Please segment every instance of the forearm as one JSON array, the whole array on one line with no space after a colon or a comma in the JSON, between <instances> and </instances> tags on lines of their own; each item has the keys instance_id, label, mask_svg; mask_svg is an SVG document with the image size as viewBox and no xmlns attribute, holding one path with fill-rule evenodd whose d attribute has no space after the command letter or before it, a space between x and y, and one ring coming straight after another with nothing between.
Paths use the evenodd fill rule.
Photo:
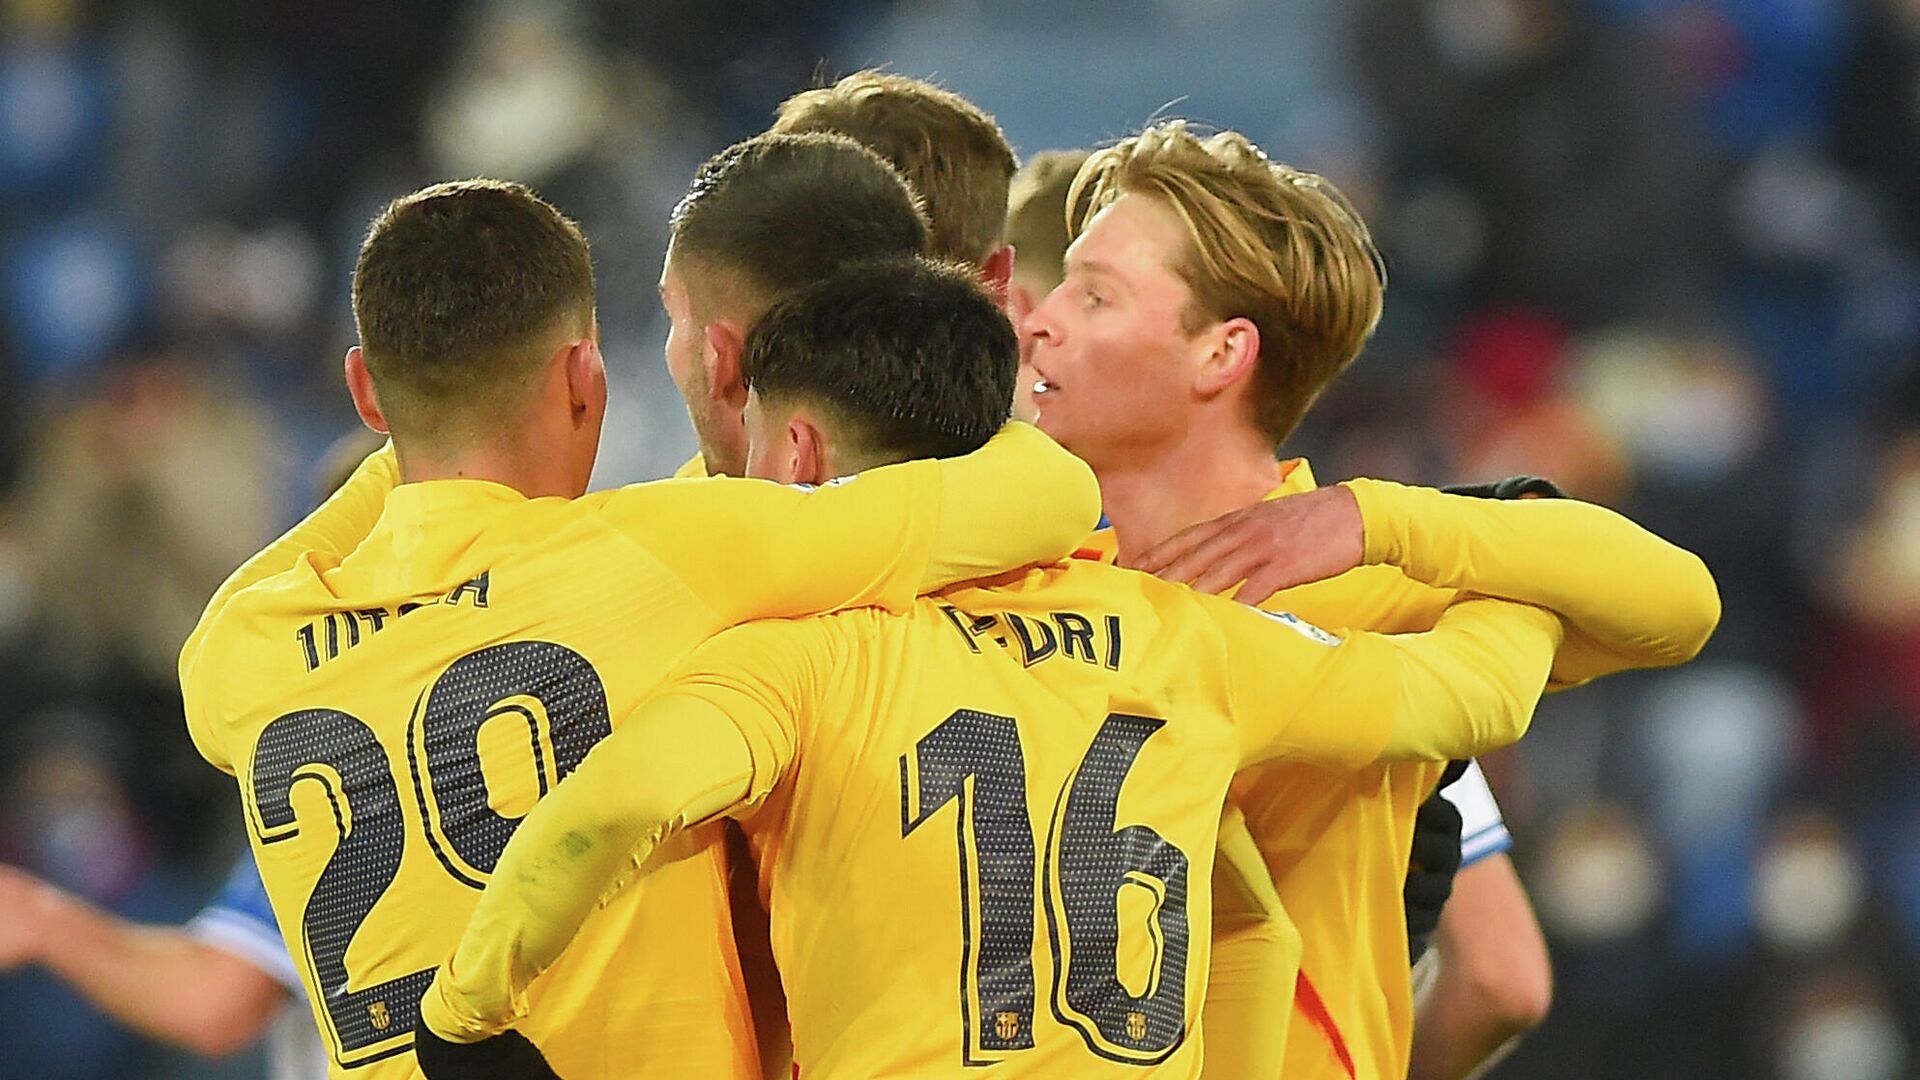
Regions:
<instances>
[{"instance_id":1,"label":"forearm","mask_svg":"<svg viewBox=\"0 0 1920 1080\"><path fill-rule=\"evenodd\" d=\"M211 1056L222 1056L254 1041L282 997L270 977L232 956L199 941L179 928L147 926L127 922L68 895L50 901L39 964L116 1020L152 1038Z\"/></svg>"},{"instance_id":2,"label":"forearm","mask_svg":"<svg viewBox=\"0 0 1920 1080\"><path fill-rule=\"evenodd\" d=\"M1442 957L1437 981L1424 1007L1418 1011L1414 1029L1408 1080L1465 1080L1482 1075L1505 1056L1523 1033L1505 1025L1490 1023L1487 1012L1448 976L1447 965Z\"/></svg>"},{"instance_id":3,"label":"forearm","mask_svg":"<svg viewBox=\"0 0 1920 1080\"><path fill-rule=\"evenodd\" d=\"M748 745L728 719L708 701L682 693L653 698L634 718L596 746L578 768L527 814L504 850L452 957L440 970L422 1002L422 1021L440 1036L464 1043L505 1030L520 1016L526 987L557 959L605 894L622 883L667 836L725 812L746 799L754 769Z\"/></svg>"},{"instance_id":4,"label":"forearm","mask_svg":"<svg viewBox=\"0 0 1920 1080\"><path fill-rule=\"evenodd\" d=\"M1474 757L1516 742L1526 731L1563 631L1558 619L1536 607L1476 597L1451 606L1431 632L1374 638L1398 652L1400 684L1383 760L1446 760Z\"/></svg>"},{"instance_id":5,"label":"forearm","mask_svg":"<svg viewBox=\"0 0 1920 1080\"><path fill-rule=\"evenodd\" d=\"M1551 1001L1551 968L1545 943L1524 890L1506 856L1495 854L1462 872L1436 934L1435 947L1440 966L1435 986L1416 1008L1410 1080L1458 1080L1481 1075L1507 1053L1520 1037L1543 1021Z\"/></svg>"},{"instance_id":6,"label":"forearm","mask_svg":"<svg viewBox=\"0 0 1920 1080\"><path fill-rule=\"evenodd\" d=\"M986 447L968 456L940 461L942 498L933 559L921 584L922 593L969 579L995 575L1024 564L1065 558L1076 550L1101 518L1099 489L1089 467L1030 424L1009 423Z\"/></svg>"},{"instance_id":7,"label":"forearm","mask_svg":"<svg viewBox=\"0 0 1920 1080\"><path fill-rule=\"evenodd\" d=\"M1554 683L1577 682L1627 667L1666 666L1686 661L1701 649L1719 619L1719 598L1712 577L1697 556L1665 541L1611 510L1568 499L1482 500L1372 480L1349 481L1361 509L1366 539L1365 562L1392 564L1421 582L1529 603L1557 613L1571 625L1569 655L1555 665Z\"/></svg>"}]
</instances>

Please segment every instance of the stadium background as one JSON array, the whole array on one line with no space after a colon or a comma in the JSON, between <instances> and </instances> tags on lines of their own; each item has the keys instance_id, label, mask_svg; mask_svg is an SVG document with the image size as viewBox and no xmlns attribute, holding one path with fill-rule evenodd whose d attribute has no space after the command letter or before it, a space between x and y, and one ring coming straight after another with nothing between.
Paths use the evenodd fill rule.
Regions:
<instances>
[{"instance_id":1,"label":"stadium background","mask_svg":"<svg viewBox=\"0 0 1920 1080\"><path fill-rule=\"evenodd\" d=\"M1278 158L1327 172L1359 200L1386 246L1393 275L1381 334L1294 444L1326 479L1362 473L1430 483L1534 471L1632 515L1707 558L1725 595L1725 624L1696 664L1550 699L1526 744L1488 763L1554 951L1558 982L1553 1016L1496 1077L1867 1080L1920 1075L1920 313L1920 1L1893 0L1029 0L515 3L238 0L0 0L0 490L0 856L143 920L180 921L209 896L241 837L229 786L195 757L179 722L171 661L202 600L225 571L306 506L322 449L352 426L337 359L352 337L345 288L358 235L381 201L434 179L486 173L529 181L584 224L597 249L606 355L617 381L599 482L656 478L685 459L692 435L658 356L665 331L654 294L667 210L702 157L764 127L777 100L812 81L877 63L938 80L995 112L1021 152L1109 140L1160 114L1244 129ZM258 1076L256 1059L211 1066L138 1043L34 974L0 977L0 1074L42 1077Z\"/></svg>"}]
</instances>

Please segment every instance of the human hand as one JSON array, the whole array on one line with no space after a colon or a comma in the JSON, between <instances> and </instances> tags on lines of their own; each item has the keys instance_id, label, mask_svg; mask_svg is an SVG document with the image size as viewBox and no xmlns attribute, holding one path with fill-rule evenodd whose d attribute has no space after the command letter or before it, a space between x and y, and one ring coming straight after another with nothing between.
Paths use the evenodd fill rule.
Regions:
<instances>
[{"instance_id":1,"label":"human hand","mask_svg":"<svg viewBox=\"0 0 1920 1080\"><path fill-rule=\"evenodd\" d=\"M415 1057L421 1072L431 1080L560 1080L536 1046L517 1031L510 1029L472 1043L459 1043L446 1039L434 1032L422 1020L415 1028Z\"/></svg>"},{"instance_id":2,"label":"human hand","mask_svg":"<svg viewBox=\"0 0 1920 1080\"><path fill-rule=\"evenodd\" d=\"M1364 529L1357 501L1348 487L1337 485L1265 501L1185 529L1143 554L1129 565L1167 580L1185 583L1202 592L1216 593L1244 581L1234 599L1256 606L1280 590L1332 577L1361 565L1364 554Z\"/></svg>"},{"instance_id":3,"label":"human hand","mask_svg":"<svg viewBox=\"0 0 1920 1080\"><path fill-rule=\"evenodd\" d=\"M0 864L0 973L8 972L36 961L46 933L49 913L60 895L55 887L26 872L5 864Z\"/></svg>"},{"instance_id":4,"label":"human hand","mask_svg":"<svg viewBox=\"0 0 1920 1080\"><path fill-rule=\"evenodd\" d=\"M1440 791L1465 772L1465 762L1452 762L1436 788L1416 813L1407 876L1402 890L1409 938L1410 958L1416 962L1425 951L1437 927L1461 866L1463 819L1461 813Z\"/></svg>"}]
</instances>

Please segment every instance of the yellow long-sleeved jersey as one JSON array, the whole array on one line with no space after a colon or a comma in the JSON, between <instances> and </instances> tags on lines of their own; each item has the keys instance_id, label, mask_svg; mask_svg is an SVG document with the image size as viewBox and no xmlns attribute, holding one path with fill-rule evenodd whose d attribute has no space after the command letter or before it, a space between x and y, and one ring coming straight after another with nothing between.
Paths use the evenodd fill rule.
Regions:
<instances>
[{"instance_id":1,"label":"yellow long-sleeved jersey","mask_svg":"<svg viewBox=\"0 0 1920 1080\"><path fill-rule=\"evenodd\" d=\"M394 485L391 452L376 456L319 512L242 569L216 597L181 655L188 728L206 758L236 776L263 880L333 1056L333 1073L380 1080L418 1075L409 1048L420 995L453 943L521 817L622 721L673 666L714 633L747 619L870 603L905 609L916 591L1062 554L1097 516L1097 493L1086 468L1033 429L1015 426L969 458L904 464L812 492L749 480L664 481L569 499L527 497L481 480ZM725 853L710 829L678 839L662 870L591 920L578 949L532 990L543 1006L536 1030L554 1063L570 1078L664 1075L758 1077L728 917ZM663 924L675 931L659 938L638 929Z\"/></svg>"},{"instance_id":2,"label":"yellow long-sleeved jersey","mask_svg":"<svg viewBox=\"0 0 1920 1080\"><path fill-rule=\"evenodd\" d=\"M1352 481L1366 533L1365 565L1335 578L1282 591L1261 606L1298 614L1320 625L1398 633L1425 630L1465 592L1515 599L1555 611L1566 623L1566 639L1555 658L1549 688L1573 686L1619 670L1679 664L1699 651L1719 620L1719 600L1711 575L1698 558L1602 508L1570 500L1497 501L1474 499L1378 481ZM1402 893L1415 814L1438 780L1442 766L1411 762L1378 765L1347 776L1282 764L1250 769L1235 780L1231 795L1267 864L1283 910L1267 913L1268 929L1221 948L1238 968L1286 969L1286 943L1299 941L1301 971L1317 994L1316 1010L1286 1018L1284 1061L1211 1058L1209 1076L1337 1080L1388 1080L1406 1075L1411 1045L1412 1005ZM1259 1033L1275 1024L1270 974L1254 998L1228 984L1210 991L1209 1019L1265 1052ZM1269 498L1313 490L1314 479L1304 460L1282 463L1282 482ZM1110 553L1111 536L1102 536L1089 553ZM1242 923L1257 926L1263 921L1243 912Z\"/></svg>"},{"instance_id":3,"label":"yellow long-sleeved jersey","mask_svg":"<svg viewBox=\"0 0 1920 1080\"><path fill-rule=\"evenodd\" d=\"M1208 964L1211 865L1227 781L1243 763L1278 758L1349 771L1380 758L1442 758L1508 743L1521 733L1559 638L1559 621L1535 608L1488 600L1456 605L1431 633L1401 640L1364 634L1338 639L1290 616L1271 616L1127 571L1078 561L920 600L904 617L869 611L743 626L716 637L525 820L423 1010L428 1025L454 1038L494 1032L524 1013L536 1043L543 1003L520 995L564 949L597 897L637 861L646 881L662 869L658 846L722 813L740 816L754 845L792 1024L795 1065L803 1078L963 1077L990 1061L1003 1076L1197 1076L1201 1061L1200 1002Z\"/></svg>"}]
</instances>

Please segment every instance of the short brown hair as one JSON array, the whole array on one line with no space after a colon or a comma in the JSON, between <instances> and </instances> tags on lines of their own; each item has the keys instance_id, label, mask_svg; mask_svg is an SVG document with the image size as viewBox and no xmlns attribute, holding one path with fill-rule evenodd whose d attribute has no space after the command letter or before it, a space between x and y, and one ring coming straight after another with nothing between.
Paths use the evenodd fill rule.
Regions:
<instances>
[{"instance_id":1,"label":"short brown hair","mask_svg":"<svg viewBox=\"0 0 1920 1080\"><path fill-rule=\"evenodd\" d=\"M391 202L373 221L359 251L352 283L352 306L363 355L386 410L428 437L442 423L446 410L488 403L505 384L527 374L542 358L533 354L545 337L572 319L583 333L592 321L596 289L588 244L577 225L523 184L476 178L433 185Z\"/></svg>"},{"instance_id":2,"label":"short brown hair","mask_svg":"<svg viewBox=\"0 0 1920 1080\"><path fill-rule=\"evenodd\" d=\"M1046 278L1049 290L1064 277L1063 264L1065 251L1071 240L1069 219L1079 220L1068 208L1067 198L1078 171L1092 152L1085 150L1048 150L1033 155L1014 176L1011 185L1005 237L1016 251L1015 275L1038 275Z\"/></svg>"},{"instance_id":3,"label":"short brown hair","mask_svg":"<svg viewBox=\"0 0 1920 1080\"><path fill-rule=\"evenodd\" d=\"M1385 265L1362 218L1345 197L1326 179L1273 161L1241 134L1227 130L1203 139L1176 120L1155 124L1138 135L1094 153L1080 170L1069 197L1077 207L1086 200L1079 226L1124 194L1137 193L1159 200L1180 218L1187 232L1186 252L1175 269L1195 294L1187 319L1189 331L1227 318L1248 317L1260 331L1261 352L1254 376L1254 423L1277 443L1291 434L1320 392L1356 357L1380 320L1385 284Z\"/></svg>"},{"instance_id":4,"label":"short brown hair","mask_svg":"<svg viewBox=\"0 0 1920 1080\"><path fill-rule=\"evenodd\" d=\"M910 188L894 168L870 150L846 136L765 134L729 147L704 162L669 221L675 255L726 267L759 299L768 302L825 277L846 264L869 259L909 257L926 252L929 228Z\"/></svg>"},{"instance_id":5,"label":"short brown hair","mask_svg":"<svg viewBox=\"0 0 1920 1080\"><path fill-rule=\"evenodd\" d=\"M1019 365L1020 345L1008 318L969 268L920 258L857 263L784 298L758 319L747 337L740 368L745 381L763 400L802 399L825 409L834 421L836 439L865 467L913 458L958 456L978 449L1007 421Z\"/></svg>"},{"instance_id":6,"label":"short brown hair","mask_svg":"<svg viewBox=\"0 0 1920 1080\"><path fill-rule=\"evenodd\" d=\"M994 118L958 95L921 80L873 70L848 75L831 86L801 91L780 104L772 132L833 132L854 138L895 165L923 200L933 228L932 255L977 266L999 242L1005 226L1009 183L1017 165L1015 153Z\"/></svg>"}]
</instances>

